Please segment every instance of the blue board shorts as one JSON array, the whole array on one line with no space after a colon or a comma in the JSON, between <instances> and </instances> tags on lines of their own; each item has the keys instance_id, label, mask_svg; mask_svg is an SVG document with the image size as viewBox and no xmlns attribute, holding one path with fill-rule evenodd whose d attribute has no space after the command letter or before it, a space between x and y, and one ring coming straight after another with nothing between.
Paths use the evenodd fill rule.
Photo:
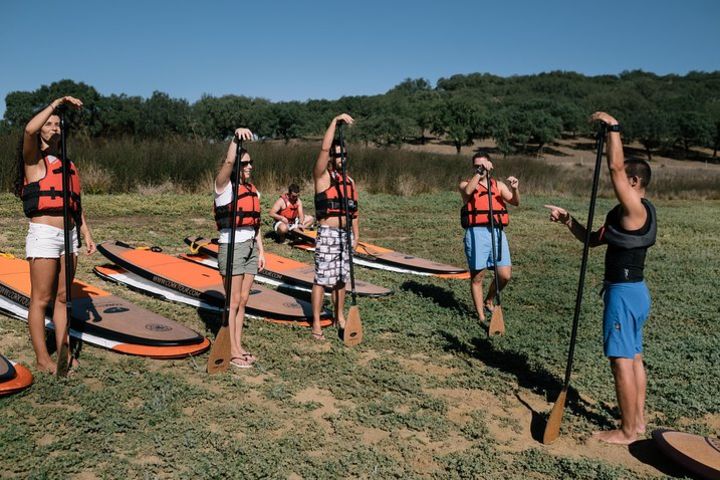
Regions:
<instances>
[{"instance_id":1,"label":"blue board shorts","mask_svg":"<svg viewBox=\"0 0 720 480\"><path fill-rule=\"evenodd\" d=\"M605 285L604 292L603 339L604 353L606 357L628 358L632 359L637 354L641 354L643 350L643 327L650 313L651 299L645 281L629 283L610 283Z\"/></svg>"},{"instance_id":2,"label":"blue board shorts","mask_svg":"<svg viewBox=\"0 0 720 480\"><path fill-rule=\"evenodd\" d=\"M474 271L478 271L486 269L494 269L492 254L492 244L491 231L489 226L474 226L466 229L464 240L465 252L469 270ZM511 260L509 247L506 234L502 229L496 227L494 230L497 265L501 267L511 266Z\"/></svg>"}]
</instances>

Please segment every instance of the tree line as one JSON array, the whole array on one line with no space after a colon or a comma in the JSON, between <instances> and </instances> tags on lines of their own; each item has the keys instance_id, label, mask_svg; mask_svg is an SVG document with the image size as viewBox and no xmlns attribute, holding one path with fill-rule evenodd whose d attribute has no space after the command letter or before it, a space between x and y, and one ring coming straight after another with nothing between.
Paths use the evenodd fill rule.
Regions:
<instances>
[{"instance_id":1,"label":"tree line","mask_svg":"<svg viewBox=\"0 0 720 480\"><path fill-rule=\"evenodd\" d=\"M35 111L61 95L74 95L84 100L85 109L71 115L70 122L74 129L91 138L155 138L179 137L212 141L224 140L236 126L247 126L264 138L289 140L321 135L331 117L344 110L354 116L358 123L349 133L350 140L381 146L398 146L408 142L425 143L432 134L453 145L458 153L476 140L493 139L502 154L537 152L560 137L588 134L591 128L587 123L588 114L599 109L610 112L622 120L625 141L639 141L650 160L657 151L676 151L687 157L693 156L692 147L711 148L715 158L720 144L720 72L691 72L685 75L658 75L641 71L630 71L615 75L586 76L578 73L557 71L532 75L504 77L479 73L440 78L435 86L425 79L407 79L384 94L367 96L346 96L338 99L279 102L239 95L205 96L193 103L156 91L148 98L121 94L103 95L90 85L70 80L62 80L31 91L14 91L6 96L6 111L0 126L0 132L19 131Z\"/></svg>"}]
</instances>

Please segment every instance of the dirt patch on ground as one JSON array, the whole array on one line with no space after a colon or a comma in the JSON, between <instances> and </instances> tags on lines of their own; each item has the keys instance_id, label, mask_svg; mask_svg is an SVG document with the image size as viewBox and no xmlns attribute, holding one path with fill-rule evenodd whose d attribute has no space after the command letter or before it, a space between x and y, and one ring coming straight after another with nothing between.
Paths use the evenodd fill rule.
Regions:
<instances>
[{"instance_id":1,"label":"dirt patch on ground","mask_svg":"<svg viewBox=\"0 0 720 480\"><path fill-rule=\"evenodd\" d=\"M533 437L531 429L533 421L533 412L547 412L552 408L552 404L548 403L541 397L529 392L524 392L517 397L513 396L500 398L489 392L478 390L452 389L433 389L425 392L442 399L449 403L448 419L460 427L471 421L473 412L477 412L483 416L489 433L498 443L498 451L512 454L533 448L540 448L555 456L577 459L593 459L624 467L644 476L656 476L664 473L656 468L641 461L632 455L628 447L603 444L590 438L579 441L568 435L562 435L553 445L544 445Z\"/></svg>"}]
</instances>

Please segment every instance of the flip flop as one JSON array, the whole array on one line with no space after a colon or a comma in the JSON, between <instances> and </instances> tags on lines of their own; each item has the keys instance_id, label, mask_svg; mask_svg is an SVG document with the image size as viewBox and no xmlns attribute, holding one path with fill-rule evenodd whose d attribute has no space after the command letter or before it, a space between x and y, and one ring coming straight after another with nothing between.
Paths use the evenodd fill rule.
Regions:
<instances>
[{"instance_id":1,"label":"flip flop","mask_svg":"<svg viewBox=\"0 0 720 480\"><path fill-rule=\"evenodd\" d=\"M248 352L246 352L241 355L241 356L245 361L251 365L258 359L255 356Z\"/></svg>"},{"instance_id":2,"label":"flip flop","mask_svg":"<svg viewBox=\"0 0 720 480\"><path fill-rule=\"evenodd\" d=\"M230 365L236 368L243 369L247 369L252 368L252 364L247 361L244 357L235 357L230 361Z\"/></svg>"},{"instance_id":3,"label":"flip flop","mask_svg":"<svg viewBox=\"0 0 720 480\"><path fill-rule=\"evenodd\" d=\"M326 339L324 335L324 333L317 333L311 332L312 338L316 341L321 342L326 341Z\"/></svg>"}]
</instances>

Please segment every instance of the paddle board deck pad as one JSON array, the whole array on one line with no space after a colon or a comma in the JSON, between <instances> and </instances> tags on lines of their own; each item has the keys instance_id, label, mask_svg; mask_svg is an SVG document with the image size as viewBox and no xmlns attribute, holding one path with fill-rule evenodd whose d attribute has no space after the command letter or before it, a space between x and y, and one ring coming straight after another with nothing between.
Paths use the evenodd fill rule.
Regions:
<instances>
[{"instance_id":1,"label":"paddle board deck pad","mask_svg":"<svg viewBox=\"0 0 720 480\"><path fill-rule=\"evenodd\" d=\"M408 273L412 274L445 278L469 279L469 272L459 267L440 263L391 250L364 242L358 242L352 259L358 265L402 273ZM313 252L317 232L307 230L303 231L293 230L287 234L296 241L291 246Z\"/></svg>"},{"instance_id":2,"label":"paddle board deck pad","mask_svg":"<svg viewBox=\"0 0 720 480\"><path fill-rule=\"evenodd\" d=\"M186 295L178 291L162 286L124 269L116 265L104 265L100 266L96 266L93 271L101 278L108 281L126 286L132 290L160 299L173 302L186 304L196 308L212 312L220 315L224 307L215 303L207 302L192 296ZM290 324L309 327L312 324L306 320L275 320L268 318L251 314L246 312L246 317L256 319L268 321L274 323ZM321 318L321 326L325 327L331 325L331 320L327 318Z\"/></svg>"},{"instance_id":3,"label":"paddle board deck pad","mask_svg":"<svg viewBox=\"0 0 720 480\"><path fill-rule=\"evenodd\" d=\"M222 279L218 272L207 267L159 252L143 249L136 249L121 242L109 241L98 245L98 250L107 258L127 271L159 285L220 308L224 308L225 297ZM312 307L309 303L253 283L246 308L247 313L281 322L309 321L312 317ZM331 318L330 312L324 310L322 316L326 318Z\"/></svg>"},{"instance_id":4,"label":"paddle board deck pad","mask_svg":"<svg viewBox=\"0 0 720 480\"><path fill-rule=\"evenodd\" d=\"M9 368L8 372L12 372L9 377L6 376L0 377L0 396L3 396L18 392L27 388L33 383L33 376L29 369L20 364L14 362L0 355L0 369L4 368L1 364L6 364Z\"/></svg>"},{"instance_id":5,"label":"paddle board deck pad","mask_svg":"<svg viewBox=\"0 0 720 480\"><path fill-rule=\"evenodd\" d=\"M310 265L274 254L265 251L265 269L256 276L257 281L269 281L269 283L278 286L298 286L307 291L312 290L315 274L314 267ZM217 268L218 243L216 239L210 240L199 237L186 237L185 242L190 246L192 253L199 253L211 258L199 258L200 262L205 265ZM365 282L356 279L356 292L357 296L378 297L392 295L392 290ZM192 260L197 260L189 255L181 258ZM330 292L331 288L326 288L326 293Z\"/></svg>"},{"instance_id":6,"label":"paddle board deck pad","mask_svg":"<svg viewBox=\"0 0 720 480\"><path fill-rule=\"evenodd\" d=\"M209 347L209 341L196 332L174 321L161 316L81 281L75 280L72 287L72 315L70 329L71 336L97 346L128 354L160 358L178 358L201 353ZM0 262L0 309L9 315L27 321L30 298L30 278L28 262L21 259L1 257ZM45 328L55 328L50 316L45 317Z\"/></svg>"},{"instance_id":7,"label":"paddle board deck pad","mask_svg":"<svg viewBox=\"0 0 720 480\"><path fill-rule=\"evenodd\" d=\"M670 430L655 430L652 435L655 442L663 453L681 466L705 479L720 480L720 438L707 437Z\"/></svg>"}]
</instances>

